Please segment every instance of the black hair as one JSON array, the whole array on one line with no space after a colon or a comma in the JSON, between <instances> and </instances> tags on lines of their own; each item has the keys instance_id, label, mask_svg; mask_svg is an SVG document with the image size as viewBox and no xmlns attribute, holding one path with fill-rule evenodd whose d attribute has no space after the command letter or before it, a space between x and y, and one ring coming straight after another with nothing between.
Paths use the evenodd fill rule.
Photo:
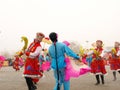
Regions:
<instances>
[{"instance_id":1,"label":"black hair","mask_svg":"<svg viewBox=\"0 0 120 90\"><path fill-rule=\"evenodd\" d=\"M57 33L53 32L52 31L49 35L49 39L50 38L52 42L57 42Z\"/></svg>"}]
</instances>

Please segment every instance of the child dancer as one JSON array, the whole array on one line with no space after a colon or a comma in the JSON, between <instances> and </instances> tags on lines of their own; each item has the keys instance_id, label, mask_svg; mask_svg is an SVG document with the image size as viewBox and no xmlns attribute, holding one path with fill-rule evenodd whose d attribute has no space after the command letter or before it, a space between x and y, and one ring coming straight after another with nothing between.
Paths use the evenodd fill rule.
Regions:
<instances>
[{"instance_id":1,"label":"child dancer","mask_svg":"<svg viewBox=\"0 0 120 90\"><path fill-rule=\"evenodd\" d=\"M106 74L106 71L104 61L101 56L103 50L102 46L103 42L101 40L97 40L96 43L96 47L92 56L92 61L90 65L91 69L91 73L95 74L96 79L97 83L94 85L99 85L100 83L100 77L103 85L105 83L104 80L104 74Z\"/></svg>"},{"instance_id":2,"label":"child dancer","mask_svg":"<svg viewBox=\"0 0 120 90\"><path fill-rule=\"evenodd\" d=\"M110 68L113 72L113 77L114 77L113 81L115 81L117 79L116 74L117 70L120 74L120 57L119 59L120 56L119 51L120 53L119 45L120 47L120 43L119 42L115 42L114 47L111 52L111 55L109 59Z\"/></svg>"}]
</instances>

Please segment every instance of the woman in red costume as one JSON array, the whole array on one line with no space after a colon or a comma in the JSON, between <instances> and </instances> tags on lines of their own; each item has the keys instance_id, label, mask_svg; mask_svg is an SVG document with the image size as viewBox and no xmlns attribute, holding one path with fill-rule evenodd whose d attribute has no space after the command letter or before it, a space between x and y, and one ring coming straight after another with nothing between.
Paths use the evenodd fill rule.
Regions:
<instances>
[{"instance_id":1,"label":"woman in red costume","mask_svg":"<svg viewBox=\"0 0 120 90\"><path fill-rule=\"evenodd\" d=\"M36 37L33 42L32 42L28 48L25 52L25 53L27 57L25 62L24 73L24 77L25 77L28 88L28 90L34 90L38 88L34 85L34 82L38 81L41 76L42 78L42 74L39 70L39 63L38 59L39 55L42 50L42 48L40 44L40 43L44 37L45 37L43 33L36 33Z\"/></svg>"},{"instance_id":2,"label":"woman in red costume","mask_svg":"<svg viewBox=\"0 0 120 90\"><path fill-rule=\"evenodd\" d=\"M97 40L96 43L96 49L95 47L94 53L92 57L92 61L90 67L91 65L91 73L95 74L95 75L97 82L95 85L99 85L100 83L100 76L101 78L102 84L104 84L104 74L106 74L105 65L104 61L101 56L103 49L102 47L103 43L101 40Z\"/></svg>"},{"instance_id":3,"label":"woman in red costume","mask_svg":"<svg viewBox=\"0 0 120 90\"><path fill-rule=\"evenodd\" d=\"M120 60L119 56L120 56L119 54L120 50L119 48L120 44L119 42L115 42L114 47L111 51L111 55L109 59L110 68L113 72L114 79L112 80L115 81L116 79L116 72L117 70L120 74Z\"/></svg>"}]
</instances>

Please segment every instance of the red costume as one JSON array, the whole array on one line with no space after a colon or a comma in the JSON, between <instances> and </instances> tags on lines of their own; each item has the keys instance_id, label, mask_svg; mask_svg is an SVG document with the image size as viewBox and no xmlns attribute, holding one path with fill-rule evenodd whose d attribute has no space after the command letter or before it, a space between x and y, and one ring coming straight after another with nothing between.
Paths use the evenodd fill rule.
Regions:
<instances>
[{"instance_id":1,"label":"red costume","mask_svg":"<svg viewBox=\"0 0 120 90\"><path fill-rule=\"evenodd\" d=\"M40 32L36 33L36 39L35 37L34 42L32 42L28 48L24 53L25 53L27 57L25 63L24 72L24 76L29 90L34 90L38 88L33 84L36 83L40 80L38 79L44 75L40 72L39 67L39 62L38 58L42 50L40 43L44 37L45 37L43 33L38 33Z\"/></svg>"},{"instance_id":2,"label":"red costume","mask_svg":"<svg viewBox=\"0 0 120 90\"><path fill-rule=\"evenodd\" d=\"M103 52L102 46L103 42L101 40L97 40L96 43L97 48L94 50L94 53L92 57L92 61L90 67L91 65L91 72L95 74L96 80L97 81L95 85L99 85L100 83L100 77L101 79L102 84L106 83L104 81L104 74L106 74L106 72L104 60L103 61L101 54L102 56L102 50Z\"/></svg>"},{"instance_id":3,"label":"red costume","mask_svg":"<svg viewBox=\"0 0 120 90\"><path fill-rule=\"evenodd\" d=\"M112 52L112 56L111 54L109 61L111 71L112 70L120 70L120 59L117 55L118 51L119 51L119 47L116 47L115 49L114 47L115 53Z\"/></svg>"},{"instance_id":4,"label":"red costume","mask_svg":"<svg viewBox=\"0 0 120 90\"><path fill-rule=\"evenodd\" d=\"M25 63L24 75L25 77L38 78L42 76L42 74L39 70L39 64L38 57L40 53L41 48L42 50L40 43L38 42L33 41L35 42L31 43L27 51L26 52L27 57ZM37 81L39 80L34 80Z\"/></svg>"},{"instance_id":5,"label":"red costume","mask_svg":"<svg viewBox=\"0 0 120 90\"><path fill-rule=\"evenodd\" d=\"M106 74L105 65L105 63L101 56L103 50L102 46L103 42L100 40L98 40L96 41L97 47L95 50L92 58L93 58L93 61L91 63L91 72L95 74Z\"/></svg>"},{"instance_id":6,"label":"red costume","mask_svg":"<svg viewBox=\"0 0 120 90\"><path fill-rule=\"evenodd\" d=\"M93 60L91 64L91 72L95 74L100 74L98 73L106 74L105 66L105 62L104 61L100 55L98 56L97 57L94 53L93 56ZM101 48L96 48L95 50L101 53L102 53L103 49Z\"/></svg>"}]
</instances>

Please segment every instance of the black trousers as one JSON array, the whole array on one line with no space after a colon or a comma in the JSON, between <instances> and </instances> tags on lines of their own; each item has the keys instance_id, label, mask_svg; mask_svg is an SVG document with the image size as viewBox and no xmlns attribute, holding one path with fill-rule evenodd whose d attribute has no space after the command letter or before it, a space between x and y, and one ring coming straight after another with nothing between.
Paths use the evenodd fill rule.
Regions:
<instances>
[{"instance_id":1,"label":"black trousers","mask_svg":"<svg viewBox=\"0 0 120 90\"><path fill-rule=\"evenodd\" d=\"M96 85L100 84L100 76L101 78L102 84L104 84L104 75L97 75L95 76L97 81Z\"/></svg>"},{"instance_id":2,"label":"black trousers","mask_svg":"<svg viewBox=\"0 0 120 90\"><path fill-rule=\"evenodd\" d=\"M33 83L32 79L29 77L25 77L26 82L28 87L28 90L35 90L35 85Z\"/></svg>"}]
</instances>

